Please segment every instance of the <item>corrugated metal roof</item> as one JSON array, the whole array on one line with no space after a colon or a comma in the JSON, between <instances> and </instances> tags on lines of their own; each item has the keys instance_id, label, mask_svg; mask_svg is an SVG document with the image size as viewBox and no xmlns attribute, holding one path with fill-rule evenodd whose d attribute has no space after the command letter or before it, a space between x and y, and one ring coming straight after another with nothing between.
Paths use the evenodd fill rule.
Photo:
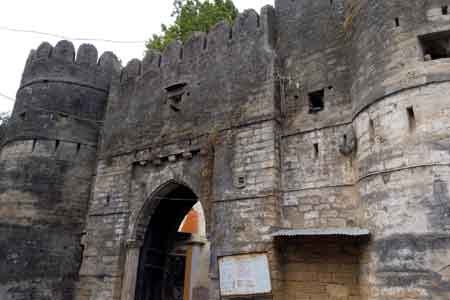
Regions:
<instances>
[{"instance_id":1,"label":"corrugated metal roof","mask_svg":"<svg viewBox=\"0 0 450 300\"><path fill-rule=\"evenodd\" d=\"M370 235L369 230L360 228L312 228L308 229L283 229L272 233L272 237L286 237L307 236L366 236Z\"/></svg>"}]
</instances>

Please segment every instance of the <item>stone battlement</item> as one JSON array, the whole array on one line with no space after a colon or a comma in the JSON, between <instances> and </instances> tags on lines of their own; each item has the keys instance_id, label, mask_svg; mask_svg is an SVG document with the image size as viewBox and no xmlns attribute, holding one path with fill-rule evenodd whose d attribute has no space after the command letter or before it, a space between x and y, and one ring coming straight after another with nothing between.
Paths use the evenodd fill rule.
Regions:
<instances>
[{"instance_id":1,"label":"stone battlement","mask_svg":"<svg viewBox=\"0 0 450 300\"><path fill-rule=\"evenodd\" d=\"M123 85L131 81L140 80L147 72L159 73L163 76L171 73L179 68L189 68L189 65L200 65L205 61L210 61L204 56L213 56L217 57L235 55L241 55L240 51L243 45L251 45L255 43L265 43L267 47L273 47L275 38L274 34L275 26L275 9L271 6L266 6L261 9L260 15L253 9L246 10L238 15L233 25L224 22L220 22L213 27L208 33L198 32L193 33L191 36L184 44L178 41L174 41L166 47L162 53L154 50L149 50L143 60L135 59L131 60L121 71L120 81ZM226 64L226 61L218 61L216 62Z\"/></svg>"},{"instance_id":2,"label":"stone battlement","mask_svg":"<svg viewBox=\"0 0 450 300\"><path fill-rule=\"evenodd\" d=\"M111 74L119 65L117 58L112 52L105 52L98 59L98 51L93 45L87 44L81 45L76 53L74 46L71 42L63 40L57 43L54 47L50 44L46 42L42 43L36 50L32 50L27 60L21 83L21 89L35 83L46 82L63 82L81 85L104 91L108 91Z\"/></svg>"},{"instance_id":3,"label":"stone battlement","mask_svg":"<svg viewBox=\"0 0 450 300\"><path fill-rule=\"evenodd\" d=\"M275 6L241 12L233 23L219 22L208 33L195 32L185 43L173 42L161 52L149 50L143 60L133 59L123 69L110 51L99 57L94 45L81 45L77 52L69 41L62 41L53 46L45 42L30 54L0 154L0 271L0 299L128 300L165 299L172 294L172 284L186 273L167 258L179 254L177 231L181 222L196 200L202 204L207 242L201 246L206 260L184 257L193 274L205 269L205 281L177 287L193 293L189 299L221 300L221 257L251 254L267 255L272 289L265 299L335 299L358 300L405 299L450 299L450 150L450 2L441 0L277 0ZM355 227L370 235L353 235ZM282 228L286 235L273 235ZM263 297L255 291L250 297Z\"/></svg>"}]
</instances>

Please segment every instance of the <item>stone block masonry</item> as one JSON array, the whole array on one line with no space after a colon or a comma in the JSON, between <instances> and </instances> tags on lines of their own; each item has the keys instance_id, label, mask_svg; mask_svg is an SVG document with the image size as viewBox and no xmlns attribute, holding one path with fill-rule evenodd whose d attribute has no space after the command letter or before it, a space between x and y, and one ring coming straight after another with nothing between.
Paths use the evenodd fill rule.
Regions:
<instances>
[{"instance_id":1,"label":"stone block masonry","mask_svg":"<svg viewBox=\"0 0 450 300\"><path fill-rule=\"evenodd\" d=\"M99 56L93 45L82 45L76 52L71 43L63 40L54 46L44 43L30 53L0 156L0 299L10 300L147 300L143 295L150 295L157 300L167 300L172 279L169 264L176 227L191 204L199 201L204 210L207 237L210 245L209 290L202 290L202 298L220 300L218 259L224 256L253 253L267 253L273 290L268 295L253 295L255 299L290 300L382 300L386 299L445 300L450 299L450 150L450 107L449 2L429 0L277 0L275 6L241 12L233 24L219 23L207 33L194 33L186 43L173 42L161 53L149 51L143 60L134 59L123 68L111 52ZM344 232L348 228L367 228L371 237L338 236L288 236L273 239L273 232L306 229L310 232Z\"/></svg>"}]
</instances>

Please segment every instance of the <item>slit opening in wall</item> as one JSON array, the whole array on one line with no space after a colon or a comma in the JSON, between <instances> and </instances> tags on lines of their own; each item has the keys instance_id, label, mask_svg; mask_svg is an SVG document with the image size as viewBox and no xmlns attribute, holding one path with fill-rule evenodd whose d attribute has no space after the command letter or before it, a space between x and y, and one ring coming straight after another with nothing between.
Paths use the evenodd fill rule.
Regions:
<instances>
[{"instance_id":1,"label":"slit opening in wall","mask_svg":"<svg viewBox=\"0 0 450 300\"><path fill-rule=\"evenodd\" d=\"M409 130L412 131L414 131L416 127L416 120L414 110L412 106L406 108L407 111L408 121Z\"/></svg>"},{"instance_id":2,"label":"slit opening in wall","mask_svg":"<svg viewBox=\"0 0 450 300\"><path fill-rule=\"evenodd\" d=\"M374 142L375 138L375 128L374 121L375 120L371 119L369 121L369 140L372 142Z\"/></svg>"},{"instance_id":3,"label":"slit opening in wall","mask_svg":"<svg viewBox=\"0 0 450 300\"><path fill-rule=\"evenodd\" d=\"M324 108L324 98L325 92L324 94L324 89L320 89L322 90L315 91L308 94L309 100L309 113L312 114L317 113L323 110Z\"/></svg>"},{"instance_id":4,"label":"slit opening in wall","mask_svg":"<svg viewBox=\"0 0 450 300\"><path fill-rule=\"evenodd\" d=\"M313 148L314 146L314 157L316 160L319 156L319 145L318 143L314 143Z\"/></svg>"},{"instance_id":5,"label":"slit opening in wall","mask_svg":"<svg viewBox=\"0 0 450 300\"><path fill-rule=\"evenodd\" d=\"M77 143L76 154L80 154L79 153L81 149L81 144L79 143Z\"/></svg>"},{"instance_id":6,"label":"slit opening in wall","mask_svg":"<svg viewBox=\"0 0 450 300\"><path fill-rule=\"evenodd\" d=\"M396 27L400 27L400 22L399 18L395 18L395 25Z\"/></svg>"},{"instance_id":7,"label":"slit opening in wall","mask_svg":"<svg viewBox=\"0 0 450 300\"><path fill-rule=\"evenodd\" d=\"M206 36L203 41L203 50L207 50L208 44L208 40Z\"/></svg>"},{"instance_id":8,"label":"slit opening in wall","mask_svg":"<svg viewBox=\"0 0 450 300\"><path fill-rule=\"evenodd\" d=\"M78 273L80 272L82 265L82 263L81 263L83 260L85 250L85 246L84 244L80 244L80 258L79 262L80 262L78 266ZM83 235L85 235L84 233Z\"/></svg>"},{"instance_id":9,"label":"slit opening in wall","mask_svg":"<svg viewBox=\"0 0 450 300\"><path fill-rule=\"evenodd\" d=\"M441 7L442 15L448 15L449 13L448 5L444 5Z\"/></svg>"},{"instance_id":10,"label":"slit opening in wall","mask_svg":"<svg viewBox=\"0 0 450 300\"><path fill-rule=\"evenodd\" d=\"M60 141L58 140L56 140L55 143L55 151L57 151L60 145Z\"/></svg>"},{"instance_id":11,"label":"slit opening in wall","mask_svg":"<svg viewBox=\"0 0 450 300\"><path fill-rule=\"evenodd\" d=\"M423 56L425 61L442 59L445 58L450 58L450 31L441 31L419 36L419 41L423 52Z\"/></svg>"},{"instance_id":12,"label":"slit opening in wall","mask_svg":"<svg viewBox=\"0 0 450 300\"><path fill-rule=\"evenodd\" d=\"M33 139L32 148L32 152L34 152L36 147L37 141L36 139Z\"/></svg>"}]
</instances>

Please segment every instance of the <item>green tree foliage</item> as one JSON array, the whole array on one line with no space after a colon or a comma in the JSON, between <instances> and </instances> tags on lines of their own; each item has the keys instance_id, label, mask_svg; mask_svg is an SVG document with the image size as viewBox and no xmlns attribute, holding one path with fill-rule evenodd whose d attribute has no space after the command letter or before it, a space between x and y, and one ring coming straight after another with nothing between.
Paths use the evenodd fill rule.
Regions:
<instances>
[{"instance_id":1,"label":"green tree foliage","mask_svg":"<svg viewBox=\"0 0 450 300\"><path fill-rule=\"evenodd\" d=\"M147 50L154 49L162 51L168 44L174 40L179 40L183 42L189 38L190 34L196 31L206 32L213 26L220 21L226 21L231 24L237 15L238 11L235 6L232 0L215 0L211 1L189 0L174 0L174 10L172 15L175 19L174 24L168 26L164 24L161 25L163 34L159 35L154 34L146 44Z\"/></svg>"}]
</instances>

